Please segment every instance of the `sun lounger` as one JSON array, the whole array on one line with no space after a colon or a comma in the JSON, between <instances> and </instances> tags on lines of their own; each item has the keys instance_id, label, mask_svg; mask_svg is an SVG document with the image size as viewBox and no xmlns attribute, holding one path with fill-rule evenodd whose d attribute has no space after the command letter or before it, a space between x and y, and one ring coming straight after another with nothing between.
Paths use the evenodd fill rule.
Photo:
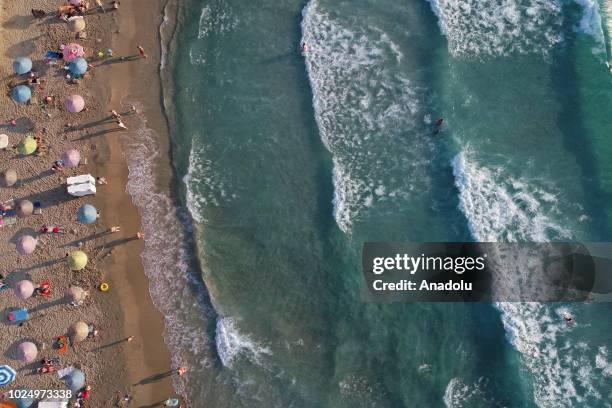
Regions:
<instances>
[{"instance_id":1,"label":"sun lounger","mask_svg":"<svg viewBox=\"0 0 612 408\"><path fill-rule=\"evenodd\" d=\"M95 184L95 178L89 174L83 174L85 175L81 175L70 177L68 177L66 181L68 185L73 185L86 183L90 183Z\"/></svg>"},{"instance_id":2,"label":"sun lounger","mask_svg":"<svg viewBox=\"0 0 612 408\"><path fill-rule=\"evenodd\" d=\"M79 197L87 195L96 195L96 188L94 184L90 183L84 183L82 184L77 184L68 186L67 190L70 195Z\"/></svg>"}]
</instances>

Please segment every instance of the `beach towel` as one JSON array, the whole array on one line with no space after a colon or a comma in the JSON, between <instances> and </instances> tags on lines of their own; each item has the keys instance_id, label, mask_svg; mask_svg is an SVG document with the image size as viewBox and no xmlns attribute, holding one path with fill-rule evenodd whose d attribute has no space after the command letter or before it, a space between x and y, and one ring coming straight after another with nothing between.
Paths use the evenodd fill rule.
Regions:
<instances>
[{"instance_id":1,"label":"beach towel","mask_svg":"<svg viewBox=\"0 0 612 408\"><path fill-rule=\"evenodd\" d=\"M51 51L47 51L45 55L45 58L52 59L58 59L62 58L62 54L61 54L57 52Z\"/></svg>"}]
</instances>

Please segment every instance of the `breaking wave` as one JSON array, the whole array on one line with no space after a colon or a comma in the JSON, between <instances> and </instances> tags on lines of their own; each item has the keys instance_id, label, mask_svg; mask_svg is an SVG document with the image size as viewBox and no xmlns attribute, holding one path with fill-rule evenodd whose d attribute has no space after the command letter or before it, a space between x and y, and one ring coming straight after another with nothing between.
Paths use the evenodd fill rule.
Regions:
<instances>
[{"instance_id":1,"label":"breaking wave","mask_svg":"<svg viewBox=\"0 0 612 408\"><path fill-rule=\"evenodd\" d=\"M406 200L415 188L425 190L428 184L427 177L406 177L414 169L427 164L429 155L423 152L429 142L422 133L415 132L423 117L419 101L423 91L397 69L403 57L400 47L383 31L371 26L351 29L347 28L340 19L333 17L321 8L317 1L313 0L303 10L302 41L308 45L305 60L312 91L316 120L323 143L333 156L335 197L335 219L342 231L349 233L354 222L365 216L371 208L391 198L398 209L406 205Z\"/></svg>"},{"instance_id":2,"label":"breaking wave","mask_svg":"<svg viewBox=\"0 0 612 408\"><path fill-rule=\"evenodd\" d=\"M605 382L597 375L602 369L596 370L597 362L590 359L595 353L591 346L583 342L577 344L570 341L567 335L577 327L567 325L563 319L563 314L569 312L575 316L578 311L571 308L556 308L542 303L497 303L497 307L501 313L503 324L510 342L521 355L523 361L533 375L535 403L541 407L551 407L590 406L601 403L602 391L606 389ZM501 171L495 171L479 165L467 150L457 155L452 164L460 197L460 208L467 218L473 236L477 241L504 242L543 242L571 238L571 231L550 217L555 211L556 200L555 195L531 186L527 182L510 178Z\"/></svg>"},{"instance_id":3,"label":"breaking wave","mask_svg":"<svg viewBox=\"0 0 612 408\"><path fill-rule=\"evenodd\" d=\"M442 33L447 37L449 50L455 56L473 57L478 56L497 56L515 53L546 53L563 40L561 28L563 22L562 3L557 0L428 0L437 18Z\"/></svg>"}]
</instances>

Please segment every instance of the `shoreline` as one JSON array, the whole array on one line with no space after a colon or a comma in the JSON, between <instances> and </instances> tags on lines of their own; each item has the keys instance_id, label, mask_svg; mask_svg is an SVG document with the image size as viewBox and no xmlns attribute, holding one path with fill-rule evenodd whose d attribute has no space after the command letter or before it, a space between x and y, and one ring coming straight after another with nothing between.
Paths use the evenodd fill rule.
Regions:
<instances>
[{"instance_id":1,"label":"shoreline","mask_svg":"<svg viewBox=\"0 0 612 408\"><path fill-rule=\"evenodd\" d=\"M96 357L88 356L101 344L87 343L75 347L76 356L66 356L66 364L76 360L83 365L88 382L93 388L91 403L97 406L115 406L117 393L129 393L137 405L157 404L175 394L170 376L152 379L157 375L171 371L170 354L163 337L165 319L153 303L140 255L144 245L140 242L128 242L140 228L140 216L127 191L128 166L121 140L131 137L130 133L108 133L102 138L93 138L91 132L76 140L73 135L61 136L61 127L66 119L79 123L86 123L104 116L111 109L118 109L121 101L127 94L136 101L144 101L147 118L165 118L157 114L161 108L160 87L151 87L151 78L158 79L159 51L160 44L157 40L158 16L150 1L140 0L122 7L115 13L86 15L88 39L75 40L86 47L88 56L98 49L113 48L115 55L131 55L141 43L150 55L148 60L96 67L89 78L76 88L86 96L88 111L77 115L53 112L45 124L34 105L18 106L5 97L0 109L0 121L25 114L33 120L36 134L42 125L48 130L49 152L46 158L28 158L28 167L35 171L31 178L37 182L36 169L42 170L60 155L65 146L75 147L89 159L88 166L76 170L78 174L88 173L106 177L110 184L99 187L97 196L65 201L64 197L52 201L58 207L52 221L69 229L76 210L82 203L91 202L100 210L102 216L94 230L100 233L104 226L121 225L122 232L97 241L98 248L87 243L84 249L100 250L91 257L92 271L87 271L83 285L89 290L91 301L81 310L53 310L40 316L46 319L68 318L54 330L38 329L34 320L26 324L34 342L40 345L39 357L51 355L49 331L61 333L77 318L94 320L103 333L98 343L134 336L132 343L109 348ZM63 23L49 17L55 27L47 28L28 15L30 6L49 10L49 2L40 0L27 5L2 4L2 40L7 45L2 57L3 71L10 68L12 59L18 56L30 56L36 62L41 49L52 49L54 41L71 41ZM23 377L18 375L18 380L10 386L0 388L0 394L16 385L38 388L61 387L61 381L52 376ZM68 274L58 267L53 270L45 268L34 269L28 275L35 282L42 277L50 277L57 291L51 299L60 298L66 284L58 274ZM27 224L29 229L37 231L41 220L30 217L19 221L17 228L0 230L4 250L15 253L14 244L5 244ZM46 179L44 185L54 185L54 197L65 194L61 181L70 174L64 172ZM79 240L88 229L76 225L62 241ZM11 145L30 129L22 128L17 129L2 129L2 133L9 133ZM0 339L20 342L24 330L8 330ZM4 201L11 195L19 195L20 188L0 188L0 198ZM10 275L15 264L24 264L19 257L13 262L2 263L2 274ZM62 91L74 91L73 86L61 86L62 79L47 74L46 81L56 83ZM17 303L12 293L1 293L0 306ZM27 188L28 197L47 193L33 182ZM108 282L112 290L104 295L95 288L99 281ZM11 364L19 370L20 364L5 358L6 353L0 359L0 364ZM43 257L48 258L52 243L45 238ZM126 245L113 245L114 235L120 235ZM164 127L154 123L158 135L164 135ZM47 90L43 88L39 93L39 101ZM132 119L128 117L125 122L131 128ZM10 159L1 170L14 163ZM74 277L66 276L68 282L73 283ZM43 216L55 211L50 208ZM15 167L25 164L15 161ZM26 304L36 303L28 298ZM0 152L5 157L10 153Z\"/></svg>"}]
</instances>

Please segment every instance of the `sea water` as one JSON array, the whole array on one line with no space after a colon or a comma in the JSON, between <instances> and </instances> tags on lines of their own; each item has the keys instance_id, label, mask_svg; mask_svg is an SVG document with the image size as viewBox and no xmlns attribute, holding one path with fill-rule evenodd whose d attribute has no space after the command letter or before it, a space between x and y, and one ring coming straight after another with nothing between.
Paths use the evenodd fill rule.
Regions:
<instances>
[{"instance_id":1,"label":"sea water","mask_svg":"<svg viewBox=\"0 0 612 408\"><path fill-rule=\"evenodd\" d=\"M187 0L181 4L177 28L165 67L173 80L167 86L167 107L173 111L171 156L175 174L174 200L165 196L145 197L146 183L131 182L131 194L138 196L148 238L162 223L171 225L174 234L149 239L144 256L147 273L154 278L152 296L166 316L166 339L176 363L190 367L188 375L176 383L198 407L533 407L608 407L612 398L612 341L609 335L610 306L598 304L376 304L361 302L360 249L365 241L496 241L611 240L610 196L612 192L609 39L605 4L592 0L414 0L294 1ZM140 144L139 166L131 166L131 174L152 175L146 164L155 155ZM574 315L577 323L568 327L561 318L566 311ZM443 116L442 132L434 134L434 121Z\"/></svg>"}]
</instances>

